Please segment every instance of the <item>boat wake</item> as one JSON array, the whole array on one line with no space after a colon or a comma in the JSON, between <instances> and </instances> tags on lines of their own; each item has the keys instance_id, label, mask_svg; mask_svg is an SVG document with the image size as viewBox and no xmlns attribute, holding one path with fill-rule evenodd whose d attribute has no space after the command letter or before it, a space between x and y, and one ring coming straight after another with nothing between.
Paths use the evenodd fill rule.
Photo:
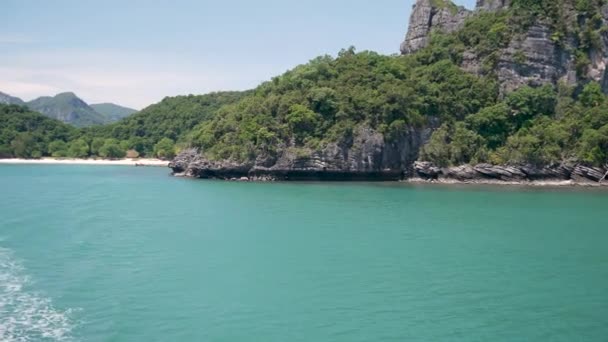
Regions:
<instances>
[{"instance_id":1,"label":"boat wake","mask_svg":"<svg viewBox=\"0 0 608 342\"><path fill-rule=\"evenodd\" d=\"M49 299L26 289L30 280L24 273L24 267L13 256L11 251L0 247L0 341L11 342L40 341L68 341L72 340L71 336L72 326L70 319L70 310L62 311L55 309Z\"/></svg>"}]
</instances>

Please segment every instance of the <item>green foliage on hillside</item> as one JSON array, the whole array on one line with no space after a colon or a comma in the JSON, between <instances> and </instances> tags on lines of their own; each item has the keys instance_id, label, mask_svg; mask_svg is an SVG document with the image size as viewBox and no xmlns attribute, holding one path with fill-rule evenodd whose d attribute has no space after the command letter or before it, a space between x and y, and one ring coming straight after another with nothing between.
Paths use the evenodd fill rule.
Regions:
<instances>
[{"instance_id":1,"label":"green foliage on hillside","mask_svg":"<svg viewBox=\"0 0 608 342\"><path fill-rule=\"evenodd\" d=\"M347 142L352 136L355 126L365 124L387 134L407 126L420 126L426 124L429 118L463 118L494 102L498 90L492 80L479 78L464 72L450 60L430 61L420 56L384 56L371 52L356 53L352 48L341 52L336 59L326 55L296 68L259 86L252 95L233 105L222 107L213 119L198 126L192 132L190 143L205 150L209 157L220 159L249 160L261 153L272 154L280 147L295 143L295 147L318 149L330 142Z\"/></svg>"},{"instance_id":2,"label":"green foliage on hillside","mask_svg":"<svg viewBox=\"0 0 608 342\"><path fill-rule=\"evenodd\" d=\"M62 123L56 120L48 118L38 113L33 112L24 107L13 105L6 105L0 104L0 158L12 157L25 158L38 158L51 153L49 149L51 142L57 140L65 142L76 136L77 132L75 128Z\"/></svg>"},{"instance_id":3,"label":"green foliage on hillside","mask_svg":"<svg viewBox=\"0 0 608 342\"><path fill-rule=\"evenodd\" d=\"M605 135L608 117L602 113L608 110L606 98L599 84L590 81L583 89L571 89L562 85L558 87L546 86L538 88L525 87L508 95L501 101L461 120L456 118L445 121L421 152L421 158L443 165L454 165L466 163L487 162L500 164L517 163L548 164L569 160L576 160L599 166L608 162ZM570 52L576 57L576 70L584 80L590 60L589 54L600 45L599 41L602 23L599 11L605 0L514 0L509 10L476 14L467 20L462 30L452 34L433 34L429 47L417 53L418 57L433 61L448 59L460 64L464 51L473 51L481 58L484 72L491 78L500 49L505 48L513 38L525 32L529 26L537 22L550 22L554 41L561 44L566 37L574 37L575 50Z\"/></svg>"},{"instance_id":4,"label":"green foliage on hillside","mask_svg":"<svg viewBox=\"0 0 608 342\"><path fill-rule=\"evenodd\" d=\"M195 126L211 118L220 107L227 104L233 103L245 96L247 92L220 92L197 96L190 95L166 98L159 103L149 106L141 111L113 124L86 128L82 132L82 136L89 141L96 139L115 139L122 142L126 149L133 149L143 156L154 156L155 145L164 138L180 143L184 143L185 135ZM94 148L93 153L99 149Z\"/></svg>"},{"instance_id":5,"label":"green foliage on hillside","mask_svg":"<svg viewBox=\"0 0 608 342\"><path fill-rule=\"evenodd\" d=\"M110 103L101 103L99 104L91 104L90 107L94 109L98 113L103 115L106 119L108 123L116 122L137 112L137 110L125 107Z\"/></svg>"},{"instance_id":6,"label":"green foliage on hillside","mask_svg":"<svg viewBox=\"0 0 608 342\"><path fill-rule=\"evenodd\" d=\"M44 156L79 158L95 157L110 158L123 158L129 150L136 151L136 155L149 157L172 158L177 150L175 142L183 144L187 133L196 125L210 119L221 106L235 102L244 96L247 92L225 92L196 96L180 96L166 99L114 124L77 129L38 113L33 112L22 107L2 105L0 120L0 158L14 157L37 158Z\"/></svg>"},{"instance_id":7,"label":"green foliage on hillside","mask_svg":"<svg viewBox=\"0 0 608 342\"><path fill-rule=\"evenodd\" d=\"M538 88L525 87L511 94L504 100L494 106L486 108L462 121L447 121L434 133L430 142L422 149L421 158L444 166L470 163L487 162L498 164L526 164L549 165L568 160L577 160L592 165L600 166L608 163L608 100L597 83L589 83L577 98L571 96L572 90L562 85L559 90L549 86Z\"/></svg>"}]
</instances>

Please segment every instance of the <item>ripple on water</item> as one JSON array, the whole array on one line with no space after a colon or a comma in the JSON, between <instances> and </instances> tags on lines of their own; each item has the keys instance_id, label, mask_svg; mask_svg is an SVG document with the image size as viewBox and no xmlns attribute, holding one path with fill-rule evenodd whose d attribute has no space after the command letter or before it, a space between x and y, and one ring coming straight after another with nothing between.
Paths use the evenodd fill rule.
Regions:
<instances>
[{"instance_id":1,"label":"ripple on water","mask_svg":"<svg viewBox=\"0 0 608 342\"><path fill-rule=\"evenodd\" d=\"M67 341L72 340L71 333L73 326L70 319L70 310L60 311L53 307L50 299L26 289L30 281L21 263L14 259L11 251L0 247L0 341L10 342L33 341Z\"/></svg>"}]
</instances>

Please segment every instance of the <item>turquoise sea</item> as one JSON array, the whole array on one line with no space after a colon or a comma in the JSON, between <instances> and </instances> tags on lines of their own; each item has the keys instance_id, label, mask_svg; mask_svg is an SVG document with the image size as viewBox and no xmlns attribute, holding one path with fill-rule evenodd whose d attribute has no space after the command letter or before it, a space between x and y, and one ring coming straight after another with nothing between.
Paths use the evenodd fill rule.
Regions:
<instances>
[{"instance_id":1,"label":"turquoise sea","mask_svg":"<svg viewBox=\"0 0 608 342\"><path fill-rule=\"evenodd\" d=\"M170 178L168 169L101 166L46 166L2 165L0 169L0 341L464 341L608 341L608 190L549 189L506 187L418 186L399 184L317 183L237 183Z\"/></svg>"}]
</instances>

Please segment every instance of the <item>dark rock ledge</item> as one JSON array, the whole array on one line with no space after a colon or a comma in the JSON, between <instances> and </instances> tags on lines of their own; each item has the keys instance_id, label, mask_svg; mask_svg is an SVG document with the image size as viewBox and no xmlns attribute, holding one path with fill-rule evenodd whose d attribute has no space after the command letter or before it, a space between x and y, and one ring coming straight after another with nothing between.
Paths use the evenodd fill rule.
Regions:
<instances>
[{"instance_id":1,"label":"dark rock ledge","mask_svg":"<svg viewBox=\"0 0 608 342\"><path fill-rule=\"evenodd\" d=\"M420 180L444 182L483 183L517 183L521 184L536 183L540 184L544 183L551 184L568 183L586 185L608 185L606 177L608 173L607 168L591 167L575 163L565 163L547 166L521 165L501 165L479 164L474 166L470 165L442 168L431 163L418 161L414 163L414 177Z\"/></svg>"},{"instance_id":2,"label":"dark rock ledge","mask_svg":"<svg viewBox=\"0 0 608 342\"><path fill-rule=\"evenodd\" d=\"M418 157L418 151L430 137L433 129L438 123L431 121L425 126L406 129L388 143L380 132L366 125L361 125L355 128L351 137L343 141L330 143L318 150L314 150L295 146L293 142L286 142L277 145L274 153L259 152L253 160L247 162L215 161L207 159L204 153L195 149L188 149L181 152L169 165L175 175L206 179L280 181L288 180L317 181L398 181L411 176L412 165Z\"/></svg>"},{"instance_id":3,"label":"dark rock ledge","mask_svg":"<svg viewBox=\"0 0 608 342\"><path fill-rule=\"evenodd\" d=\"M336 168L326 164L324 160L317 160L313 157L307 157L303 159L293 158L290 163L277 163L269 168L253 163L238 163L227 161L210 161L195 150L188 150L179 154L169 165L175 176L205 179L214 179L238 181L398 181L404 179L404 174L402 170L347 169Z\"/></svg>"},{"instance_id":4,"label":"dark rock ledge","mask_svg":"<svg viewBox=\"0 0 608 342\"><path fill-rule=\"evenodd\" d=\"M277 163L270 167L261 166L256 163L238 163L227 161L210 161L193 149L180 153L169 165L174 175L193 178L241 181L391 181L408 180L447 183L487 183L510 184L556 184L601 185L608 186L608 168L591 167L575 163L565 163L541 167L530 165L499 165L481 164L442 168L428 162L415 161L411 170L401 169L350 169L328 168L324 160L317 160L309 156L304 160L292 159L290 163Z\"/></svg>"}]
</instances>

